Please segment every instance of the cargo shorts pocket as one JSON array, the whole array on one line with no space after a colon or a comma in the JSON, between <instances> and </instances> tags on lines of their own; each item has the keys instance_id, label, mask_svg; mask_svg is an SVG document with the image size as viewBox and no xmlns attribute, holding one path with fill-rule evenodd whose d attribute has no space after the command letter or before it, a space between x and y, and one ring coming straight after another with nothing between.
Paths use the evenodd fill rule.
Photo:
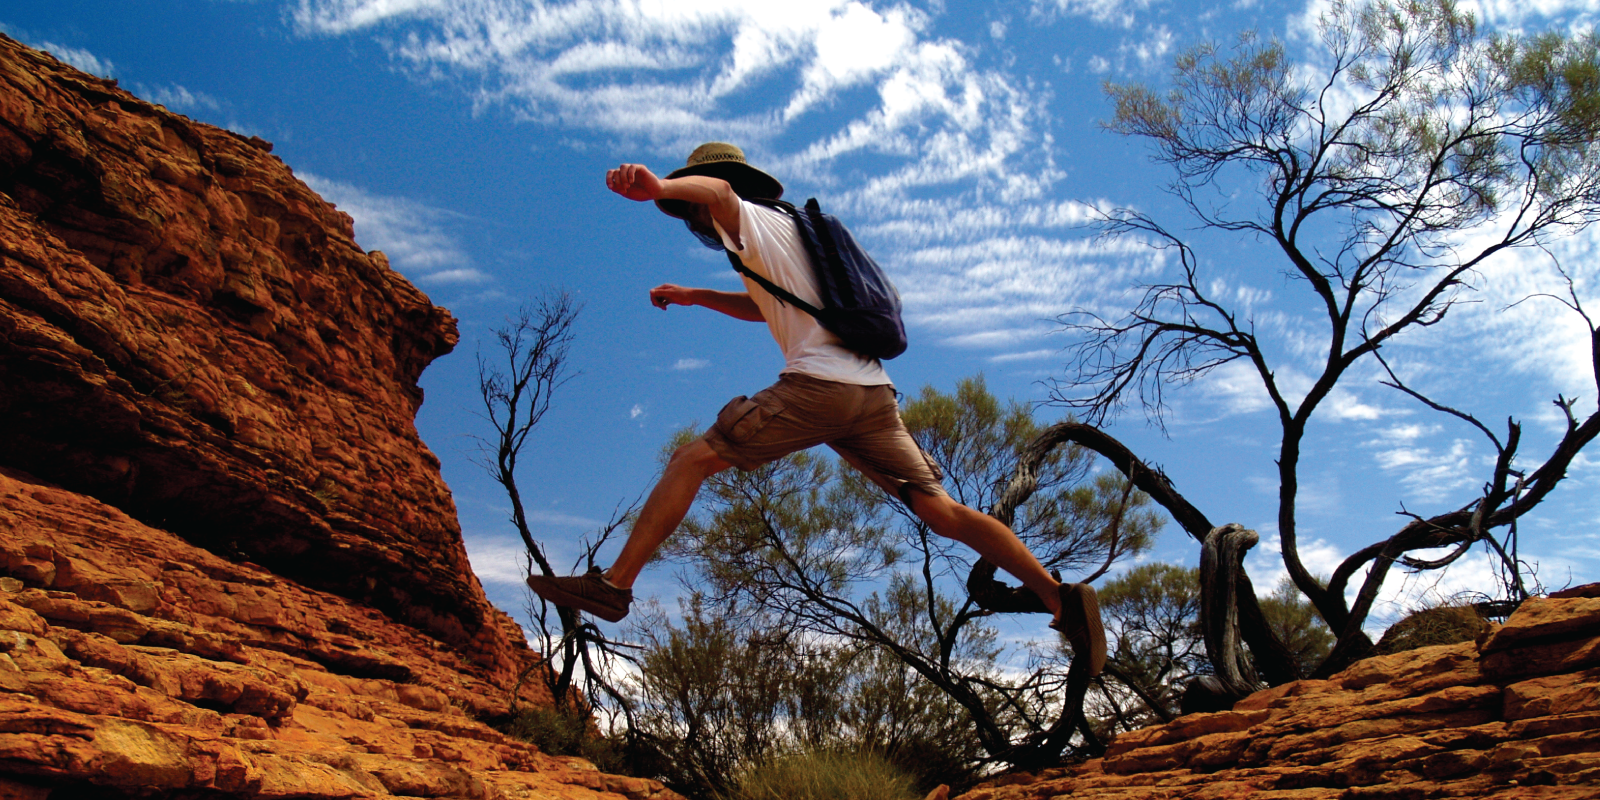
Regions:
<instances>
[{"instance_id":1,"label":"cargo shorts pocket","mask_svg":"<svg viewBox=\"0 0 1600 800\"><path fill-rule=\"evenodd\" d=\"M935 481L940 483L944 479L945 473L940 463L936 460L921 447L919 442L918 450L922 458L932 474Z\"/></svg>"},{"instance_id":2,"label":"cargo shorts pocket","mask_svg":"<svg viewBox=\"0 0 1600 800\"><path fill-rule=\"evenodd\" d=\"M753 398L742 396L734 398L719 412L715 426L724 439L735 444L744 444L754 439L769 422L783 411L784 405L781 400L770 395L759 394Z\"/></svg>"}]
</instances>

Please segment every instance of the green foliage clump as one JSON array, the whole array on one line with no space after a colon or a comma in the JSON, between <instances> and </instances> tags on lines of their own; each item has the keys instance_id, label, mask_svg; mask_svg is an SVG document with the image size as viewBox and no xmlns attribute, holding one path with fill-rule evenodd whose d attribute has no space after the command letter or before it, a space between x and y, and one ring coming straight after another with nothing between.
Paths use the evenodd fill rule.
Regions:
<instances>
[{"instance_id":1,"label":"green foliage clump","mask_svg":"<svg viewBox=\"0 0 1600 800\"><path fill-rule=\"evenodd\" d=\"M1269 627L1288 650L1301 676L1309 677L1317 672L1330 653L1335 642L1335 637L1310 603L1286 575L1272 594L1259 599L1259 605Z\"/></svg>"},{"instance_id":2,"label":"green foliage clump","mask_svg":"<svg viewBox=\"0 0 1600 800\"><path fill-rule=\"evenodd\" d=\"M601 771L616 774L631 774L628 769L628 760L615 740L600 735L587 714L574 709L544 706L522 710L502 728L506 734L530 743L549 755L581 757L595 764Z\"/></svg>"},{"instance_id":3,"label":"green foliage clump","mask_svg":"<svg viewBox=\"0 0 1600 800\"><path fill-rule=\"evenodd\" d=\"M914 788L912 777L878 755L868 752L808 751L781 757L754 767L742 774L728 793L720 796L718 800L915 800L919 797Z\"/></svg>"},{"instance_id":4,"label":"green foliage clump","mask_svg":"<svg viewBox=\"0 0 1600 800\"><path fill-rule=\"evenodd\" d=\"M1164 563L1142 564L1107 582L1099 590L1101 610L1114 644L1108 658L1122 678L1136 687L1139 702L1117 707L1113 715L1127 731L1170 718L1178 713L1183 685L1189 678L1207 669L1203 637L1199 622L1199 569Z\"/></svg>"}]
</instances>

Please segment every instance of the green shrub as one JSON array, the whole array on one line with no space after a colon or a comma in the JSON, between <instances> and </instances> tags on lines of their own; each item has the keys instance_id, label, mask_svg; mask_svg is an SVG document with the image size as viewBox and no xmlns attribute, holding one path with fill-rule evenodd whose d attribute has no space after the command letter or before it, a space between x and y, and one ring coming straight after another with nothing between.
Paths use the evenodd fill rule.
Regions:
<instances>
[{"instance_id":1,"label":"green shrub","mask_svg":"<svg viewBox=\"0 0 1600 800\"><path fill-rule=\"evenodd\" d=\"M814 751L788 755L752 768L739 777L734 788L720 800L917 800L911 776L872 753Z\"/></svg>"},{"instance_id":2,"label":"green shrub","mask_svg":"<svg viewBox=\"0 0 1600 800\"><path fill-rule=\"evenodd\" d=\"M505 725L504 733L535 745L540 751L550 755L581 757L593 763L603 771L615 774L627 774L624 759L615 741L599 734L588 716L548 706L522 710Z\"/></svg>"}]
</instances>

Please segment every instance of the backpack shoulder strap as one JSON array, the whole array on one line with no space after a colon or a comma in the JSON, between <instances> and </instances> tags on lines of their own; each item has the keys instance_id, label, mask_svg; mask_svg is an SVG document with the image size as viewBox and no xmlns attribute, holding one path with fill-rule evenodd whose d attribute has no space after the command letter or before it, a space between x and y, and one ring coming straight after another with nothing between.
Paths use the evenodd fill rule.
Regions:
<instances>
[{"instance_id":1,"label":"backpack shoulder strap","mask_svg":"<svg viewBox=\"0 0 1600 800\"><path fill-rule=\"evenodd\" d=\"M793 305L814 317L821 315L819 309L763 276L748 268L732 251L725 252L733 268L740 274L749 278L782 302L786 302Z\"/></svg>"},{"instance_id":2,"label":"backpack shoulder strap","mask_svg":"<svg viewBox=\"0 0 1600 800\"><path fill-rule=\"evenodd\" d=\"M747 267L732 251L725 251L734 270L750 279L779 300L793 305L814 317L819 317L821 310ZM804 244L809 255L815 260L816 254L812 252L812 244L805 235L804 227L800 222L800 213L793 205L781 200L762 198L747 198L745 201L784 212L795 220L797 227L797 234Z\"/></svg>"}]
</instances>

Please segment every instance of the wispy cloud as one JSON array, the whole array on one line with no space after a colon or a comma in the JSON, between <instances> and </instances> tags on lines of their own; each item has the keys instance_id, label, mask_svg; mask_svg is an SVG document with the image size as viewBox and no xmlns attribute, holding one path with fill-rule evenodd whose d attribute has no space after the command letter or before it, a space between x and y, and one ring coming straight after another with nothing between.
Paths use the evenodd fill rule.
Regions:
<instances>
[{"instance_id":1,"label":"wispy cloud","mask_svg":"<svg viewBox=\"0 0 1600 800\"><path fill-rule=\"evenodd\" d=\"M1551 20L1565 20L1567 30L1572 33L1582 33L1592 30L1600 16L1600 12L1590 0L1540 0L1534 3L1523 0L1465 0L1459 4L1463 10L1473 13L1480 22L1502 30L1518 30L1535 25L1542 28Z\"/></svg>"},{"instance_id":2,"label":"wispy cloud","mask_svg":"<svg viewBox=\"0 0 1600 800\"><path fill-rule=\"evenodd\" d=\"M1019 352L1005 353L990 357L989 361L995 363L1009 363L1021 361L1043 360L1061 356L1059 349L1049 348L1044 348Z\"/></svg>"},{"instance_id":3,"label":"wispy cloud","mask_svg":"<svg viewBox=\"0 0 1600 800\"><path fill-rule=\"evenodd\" d=\"M490 279L488 275L471 266L471 259L448 229L448 222L456 215L410 199L375 195L355 186L302 172L300 177L314 190L353 218L357 240L365 247L383 251L394 267L420 284L451 285L487 283Z\"/></svg>"},{"instance_id":4,"label":"wispy cloud","mask_svg":"<svg viewBox=\"0 0 1600 800\"><path fill-rule=\"evenodd\" d=\"M88 50L58 44L46 41L36 45L39 49L49 52L61 61L82 71L101 77L109 78L114 76L116 70L112 62L98 57Z\"/></svg>"},{"instance_id":5,"label":"wispy cloud","mask_svg":"<svg viewBox=\"0 0 1600 800\"><path fill-rule=\"evenodd\" d=\"M1124 40L1119 47L1119 56L1122 62L1121 69L1131 71L1147 72L1167 67L1177 39L1171 29L1164 25L1154 25L1148 27L1142 37Z\"/></svg>"},{"instance_id":6,"label":"wispy cloud","mask_svg":"<svg viewBox=\"0 0 1600 800\"><path fill-rule=\"evenodd\" d=\"M1046 16L1060 15L1076 17L1086 17L1101 24L1123 27L1132 27L1139 13L1149 8L1157 0L1035 0L1035 11Z\"/></svg>"},{"instance_id":7,"label":"wispy cloud","mask_svg":"<svg viewBox=\"0 0 1600 800\"><path fill-rule=\"evenodd\" d=\"M1432 502L1451 497L1456 491L1481 480L1486 471L1480 468L1475 469L1475 451L1471 442L1461 439L1452 440L1446 448L1408 443L1398 446L1399 442L1378 439L1368 443L1376 449L1374 459L1380 468L1400 482L1408 490L1406 496L1422 502Z\"/></svg>"},{"instance_id":8,"label":"wispy cloud","mask_svg":"<svg viewBox=\"0 0 1600 800\"><path fill-rule=\"evenodd\" d=\"M162 105L173 111L182 112L205 111L218 112L224 109L221 101L204 93L193 91L181 85L151 86L135 83L134 88L138 95L151 102Z\"/></svg>"},{"instance_id":9,"label":"wispy cloud","mask_svg":"<svg viewBox=\"0 0 1600 800\"><path fill-rule=\"evenodd\" d=\"M675 362L672 369L678 371L689 371L702 369L710 365L709 361L705 359L695 358L682 358Z\"/></svg>"},{"instance_id":10,"label":"wispy cloud","mask_svg":"<svg viewBox=\"0 0 1600 800\"><path fill-rule=\"evenodd\" d=\"M525 550L521 544L510 538L496 538L468 536L464 541L472 569L483 584L507 584L521 586L527 575Z\"/></svg>"},{"instance_id":11,"label":"wispy cloud","mask_svg":"<svg viewBox=\"0 0 1600 800\"><path fill-rule=\"evenodd\" d=\"M681 145L709 123L733 127L748 136L767 133L842 89L869 83L940 57L944 44L922 40L926 16L901 5L880 12L865 3L773 3L768 0L708 0L691 4L632 3L585 0L564 3L502 0L301 0L291 17L304 34L343 35L406 26L405 36L391 39L394 55L421 71L445 70L482 79L479 98L486 102L511 102L532 117L630 134ZM757 102L748 92L780 72L795 80L777 108Z\"/></svg>"},{"instance_id":12,"label":"wispy cloud","mask_svg":"<svg viewBox=\"0 0 1600 800\"><path fill-rule=\"evenodd\" d=\"M652 152L668 167L706 138L737 140L756 164L790 180L791 189L821 194L828 209L845 217L906 292L913 324L931 325L950 338L998 333L1008 341L1049 331L1058 313L1087 302L1090 288L1152 267L1158 255L1075 242L1100 201L1063 200L1051 194L1064 173L1054 162L1048 90L1002 70L978 65L976 45L932 33L932 13L901 4L882 6L856 0L774 3L769 0L713 0L692 4L641 4L609 1L471 0L300 0L291 17L303 35L370 36L384 42L397 62L424 78L458 80L481 106L496 106L555 128L610 137L620 146ZM801 129L817 132L792 145L793 133Z\"/></svg>"}]
</instances>

